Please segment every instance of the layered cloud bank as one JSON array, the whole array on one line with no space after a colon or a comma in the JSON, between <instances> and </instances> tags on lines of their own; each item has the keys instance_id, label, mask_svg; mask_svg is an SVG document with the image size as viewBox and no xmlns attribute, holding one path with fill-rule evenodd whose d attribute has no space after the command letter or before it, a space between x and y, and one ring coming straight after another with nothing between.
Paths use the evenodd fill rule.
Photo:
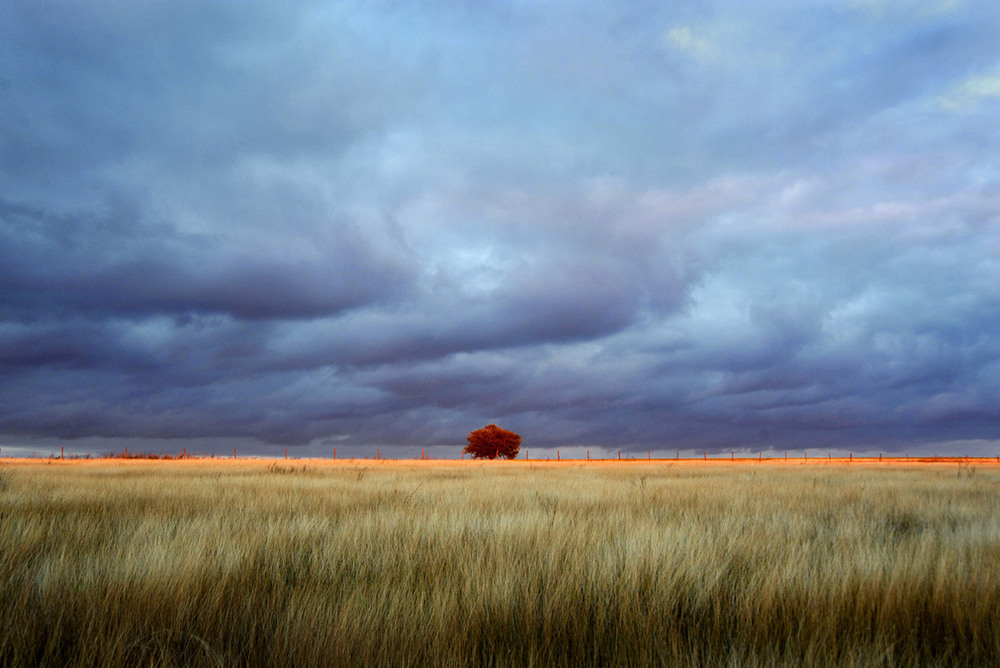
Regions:
<instances>
[{"instance_id":1,"label":"layered cloud bank","mask_svg":"<svg viewBox=\"0 0 1000 668\"><path fill-rule=\"evenodd\" d=\"M461 444L467 431L493 421L523 434L527 448L566 445L635 451L834 448L994 450L1000 427L1000 11L990 2L714 3L509 3L143 2L124 7L84 0L51 4L14 0L0 10L0 446L70 440L94 450L149 438L299 447L301 452L386 446L390 454L436 444Z\"/></svg>"}]
</instances>

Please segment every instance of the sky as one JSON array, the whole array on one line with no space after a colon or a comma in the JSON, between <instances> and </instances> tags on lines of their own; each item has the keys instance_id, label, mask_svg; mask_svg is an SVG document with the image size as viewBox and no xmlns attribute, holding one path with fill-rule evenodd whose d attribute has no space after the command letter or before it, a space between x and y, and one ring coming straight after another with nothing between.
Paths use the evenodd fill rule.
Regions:
<instances>
[{"instance_id":1,"label":"sky","mask_svg":"<svg viewBox=\"0 0 1000 668\"><path fill-rule=\"evenodd\" d=\"M993 0L720 0L680 2L564 0L361 2L202 0L4 0L0 10L0 454L134 450L268 453L357 454L457 456L468 432L491 422L518 432L534 452L656 454L861 451L991 455L1000 453L1000 9Z\"/></svg>"}]
</instances>

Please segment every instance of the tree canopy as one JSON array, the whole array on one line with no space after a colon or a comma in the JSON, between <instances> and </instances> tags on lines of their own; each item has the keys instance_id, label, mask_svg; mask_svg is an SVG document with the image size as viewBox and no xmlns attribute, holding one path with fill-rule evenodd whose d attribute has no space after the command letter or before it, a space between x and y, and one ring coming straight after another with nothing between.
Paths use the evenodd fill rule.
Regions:
<instances>
[{"instance_id":1,"label":"tree canopy","mask_svg":"<svg viewBox=\"0 0 1000 668\"><path fill-rule=\"evenodd\" d=\"M467 437L468 445L464 448L463 453L471 454L474 459L494 459L499 458L514 459L518 454L521 442L521 436L514 432L503 429L494 424L490 424L485 427L470 432Z\"/></svg>"}]
</instances>

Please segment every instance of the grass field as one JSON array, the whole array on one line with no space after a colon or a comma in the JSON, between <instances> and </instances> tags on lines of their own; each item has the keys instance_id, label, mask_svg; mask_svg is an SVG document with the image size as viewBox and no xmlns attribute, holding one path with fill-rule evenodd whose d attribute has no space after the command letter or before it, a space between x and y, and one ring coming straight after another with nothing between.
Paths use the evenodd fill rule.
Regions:
<instances>
[{"instance_id":1,"label":"grass field","mask_svg":"<svg viewBox=\"0 0 1000 668\"><path fill-rule=\"evenodd\" d=\"M1000 467L986 463L833 463L553 462L229 461L0 461L0 666L209 665L654 665L703 666L838 665L851 666L1000 665Z\"/></svg>"}]
</instances>

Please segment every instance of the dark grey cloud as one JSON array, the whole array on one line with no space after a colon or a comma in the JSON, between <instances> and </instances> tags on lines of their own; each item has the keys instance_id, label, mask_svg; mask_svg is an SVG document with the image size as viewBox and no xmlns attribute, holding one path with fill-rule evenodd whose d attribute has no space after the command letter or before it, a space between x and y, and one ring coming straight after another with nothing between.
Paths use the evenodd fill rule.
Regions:
<instances>
[{"instance_id":1,"label":"dark grey cloud","mask_svg":"<svg viewBox=\"0 0 1000 668\"><path fill-rule=\"evenodd\" d=\"M329 315L404 293L415 272L403 248L392 248L384 240L370 241L362 230L350 225L338 225L319 238L286 239L266 245L261 241L204 233L182 233L165 224L147 224L133 209L117 207L106 214L57 215L0 200L0 294L12 314L31 317L50 312L95 312L112 315L223 313L242 319L299 318ZM288 244L299 251L293 255L280 246Z\"/></svg>"},{"instance_id":2,"label":"dark grey cloud","mask_svg":"<svg viewBox=\"0 0 1000 668\"><path fill-rule=\"evenodd\" d=\"M82 450L118 449L126 441L164 450L171 443L322 453L334 447L367 455L371 445L408 456L412 448L460 444L469 429L496 420L522 432L529 446L634 451L800 449L993 450L1000 425L1000 172L995 118L1000 110L1000 13L987 2L879 0L813 5L780 1L678 5L583 3L247 3L147 2L126 7L78 1L5 3L0 16L0 442L45 448L65 438Z\"/></svg>"}]
</instances>

